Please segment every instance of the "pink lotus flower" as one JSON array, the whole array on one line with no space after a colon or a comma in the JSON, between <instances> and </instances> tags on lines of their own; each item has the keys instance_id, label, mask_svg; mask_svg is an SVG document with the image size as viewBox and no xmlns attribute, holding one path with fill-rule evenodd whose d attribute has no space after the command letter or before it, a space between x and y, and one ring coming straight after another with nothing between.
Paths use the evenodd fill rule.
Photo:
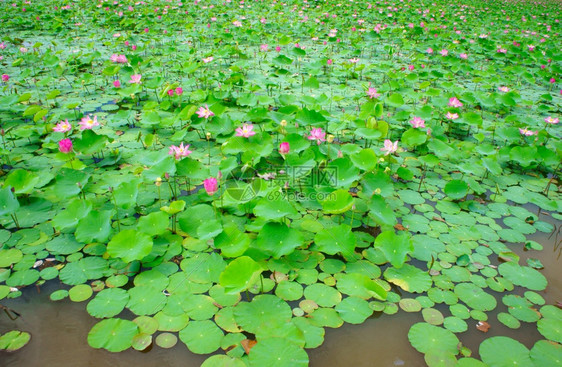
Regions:
<instances>
[{"instance_id":1,"label":"pink lotus flower","mask_svg":"<svg viewBox=\"0 0 562 367\"><path fill-rule=\"evenodd\" d=\"M448 105L449 107L453 107L458 108L462 107L464 105L455 97L451 97L449 100Z\"/></svg>"},{"instance_id":2,"label":"pink lotus flower","mask_svg":"<svg viewBox=\"0 0 562 367\"><path fill-rule=\"evenodd\" d=\"M284 142L280 144L279 149L279 153L282 155L288 154L290 150L290 144L288 142Z\"/></svg>"},{"instance_id":3,"label":"pink lotus flower","mask_svg":"<svg viewBox=\"0 0 562 367\"><path fill-rule=\"evenodd\" d=\"M181 87L177 87L175 90L175 92L178 96L183 94L183 89Z\"/></svg>"},{"instance_id":4,"label":"pink lotus flower","mask_svg":"<svg viewBox=\"0 0 562 367\"><path fill-rule=\"evenodd\" d=\"M234 21L232 24L237 27L241 27L242 25L243 24L239 21Z\"/></svg>"},{"instance_id":5,"label":"pink lotus flower","mask_svg":"<svg viewBox=\"0 0 562 367\"><path fill-rule=\"evenodd\" d=\"M172 145L170 146L169 155L174 155L174 158L177 160L181 159L182 157L186 157L193 152L189 150L188 149L190 145L189 144L185 146L184 147L183 142L181 142L180 147Z\"/></svg>"},{"instance_id":6,"label":"pink lotus flower","mask_svg":"<svg viewBox=\"0 0 562 367\"><path fill-rule=\"evenodd\" d=\"M444 49L443 48L440 52L441 55L443 56L447 56L448 54L448 50Z\"/></svg>"},{"instance_id":7,"label":"pink lotus flower","mask_svg":"<svg viewBox=\"0 0 562 367\"><path fill-rule=\"evenodd\" d=\"M263 52L267 52L268 50L268 45L266 44L261 44L260 46L260 50Z\"/></svg>"},{"instance_id":8,"label":"pink lotus flower","mask_svg":"<svg viewBox=\"0 0 562 367\"><path fill-rule=\"evenodd\" d=\"M556 81L556 79L554 78L550 78L549 82L552 84L554 84Z\"/></svg>"},{"instance_id":9,"label":"pink lotus flower","mask_svg":"<svg viewBox=\"0 0 562 367\"><path fill-rule=\"evenodd\" d=\"M348 62L355 64L360 60L357 58L352 58L348 60L350 61Z\"/></svg>"},{"instance_id":10,"label":"pink lotus flower","mask_svg":"<svg viewBox=\"0 0 562 367\"><path fill-rule=\"evenodd\" d=\"M276 46L275 49L276 52L280 52L281 51L281 47L280 46Z\"/></svg>"},{"instance_id":11,"label":"pink lotus flower","mask_svg":"<svg viewBox=\"0 0 562 367\"><path fill-rule=\"evenodd\" d=\"M214 57L210 56L211 57L203 58L202 60L204 64L205 62L205 64L210 62L214 60Z\"/></svg>"},{"instance_id":12,"label":"pink lotus flower","mask_svg":"<svg viewBox=\"0 0 562 367\"><path fill-rule=\"evenodd\" d=\"M332 65L333 61L332 59L328 59L327 61L327 65Z\"/></svg>"},{"instance_id":13,"label":"pink lotus flower","mask_svg":"<svg viewBox=\"0 0 562 367\"><path fill-rule=\"evenodd\" d=\"M510 91L510 89L509 88L505 86L502 86L497 89L500 91L506 93Z\"/></svg>"},{"instance_id":14,"label":"pink lotus flower","mask_svg":"<svg viewBox=\"0 0 562 367\"><path fill-rule=\"evenodd\" d=\"M380 93L377 93L377 90L375 88L369 87L367 93L367 95L370 99L377 98L380 96Z\"/></svg>"},{"instance_id":15,"label":"pink lotus flower","mask_svg":"<svg viewBox=\"0 0 562 367\"><path fill-rule=\"evenodd\" d=\"M110 57L110 60L113 62L118 62L118 57L120 56L116 54L112 54Z\"/></svg>"},{"instance_id":16,"label":"pink lotus flower","mask_svg":"<svg viewBox=\"0 0 562 367\"><path fill-rule=\"evenodd\" d=\"M459 115L456 113L447 112L447 113L445 117L450 120L455 120L459 118Z\"/></svg>"},{"instance_id":17,"label":"pink lotus flower","mask_svg":"<svg viewBox=\"0 0 562 367\"><path fill-rule=\"evenodd\" d=\"M428 49L427 47L426 53L431 54L433 54L434 50L430 47Z\"/></svg>"},{"instance_id":18,"label":"pink lotus flower","mask_svg":"<svg viewBox=\"0 0 562 367\"><path fill-rule=\"evenodd\" d=\"M550 116L544 119L545 122L551 124L555 124L559 123L559 118L554 118Z\"/></svg>"},{"instance_id":19,"label":"pink lotus flower","mask_svg":"<svg viewBox=\"0 0 562 367\"><path fill-rule=\"evenodd\" d=\"M529 130L526 128L523 129L519 128L520 134L526 136L538 135L538 131L533 131Z\"/></svg>"},{"instance_id":20,"label":"pink lotus flower","mask_svg":"<svg viewBox=\"0 0 562 367\"><path fill-rule=\"evenodd\" d=\"M413 128L425 128L425 120L424 120L419 117L414 117L409 123L411 124Z\"/></svg>"},{"instance_id":21,"label":"pink lotus flower","mask_svg":"<svg viewBox=\"0 0 562 367\"><path fill-rule=\"evenodd\" d=\"M496 50L497 53L501 53L505 54L507 53L507 49L501 47Z\"/></svg>"},{"instance_id":22,"label":"pink lotus flower","mask_svg":"<svg viewBox=\"0 0 562 367\"><path fill-rule=\"evenodd\" d=\"M1 42L0 45L0 49L2 49L2 50L6 48L6 44L3 42Z\"/></svg>"},{"instance_id":23,"label":"pink lotus flower","mask_svg":"<svg viewBox=\"0 0 562 367\"><path fill-rule=\"evenodd\" d=\"M129 82L131 84L141 84L141 80L142 76L141 74L134 74L130 76L132 77L131 78Z\"/></svg>"},{"instance_id":24,"label":"pink lotus flower","mask_svg":"<svg viewBox=\"0 0 562 367\"><path fill-rule=\"evenodd\" d=\"M97 120L97 116L94 116L92 120L91 115L90 115L86 117L83 117L79 123L80 127L80 130L91 130L93 127L98 126L99 126L99 124Z\"/></svg>"},{"instance_id":25,"label":"pink lotus flower","mask_svg":"<svg viewBox=\"0 0 562 367\"><path fill-rule=\"evenodd\" d=\"M459 54L459 56L460 58L465 60L468 59L468 55L466 53L463 53Z\"/></svg>"},{"instance_id":26,"label":"pink lotus flower","mask_svg":"<svg viewBox=\"0 0 562 367\"><path fill-rule=\"evenodd\" d=\"M121 84L119 80L115 80L113 83L114 87L116 88L120 88L121 86Z\"/></svg>"},{"instance_id":27,"label":"pink lotus flower","mask_svg":"<svg viewBox=\"0 0 562 367\"><path fill-rule=\"evenodd\" d=\"M408 65L408 69L411 71L413 71L415 67L413 66L415 65Z\"/></svg>"},{"instance_id":28,"label":"pink lotus flower","mask_svg":"<svg viewBox=\"0 0 562 367\"><path fill-rule=\"evenodd\" d=\"M117 62L120 63L127 63L128 61L125 55L119 55L117 58Z\"/></svg>"},{"instance_id":29,"label":"pink lotus flower","mask_svg":"<svg viewBox=\"0 0 562 367\"><path fill-rule=\"evenodd\" d=\"M528 48L529 51L532 52L535 50L535 46L533 45L529 45Z\"/></svg>"},{"instance_id":30,"label":"pink lotus flower","mask_svg":"<svg viewBox=\"0 0 562 367\"><path fill-rule=\"evenodd\" d=\"M385 156L396 152L398 148L398 141L393 142L390 140L389 139L385 139L384 143L384 147L380 149L381 151L385 152Z\"/></svg>"},{"instance_id":31,"label":"pink lotus flower","mask_svg":"<svg viewBox=\"0 0 562 367\"><path fill-rule=\"evenodd\" d=\"M72 141L70 139L66 138L67 139L63 139L58 142L59 146L59 151L63 153L68 153L72 151L73 147Z\"/></svg>"},{"instance_id":32,"label":"pink lotus flower","mask_svg":"<svg viewBox=\"0 0 562 367\"><path fill-rule=\"evenodd\" d=\"M10 78L10 76L6 74L2 74L1 78L2 80L2 82L8 82Z\"/></svg>"},{"instance_id":33,"label":"pink lotus flower","mask_svg":"<svg viewBox=\"0 0 562 367\"><path fill-rule=\"evenodd\" d=\"M168 96L170 96L170 97L174 95L174 89L169 89L167 92Z\"/></svg>"},{"instance_id":34,"label":"pink lotus flower","mask_svg":"<svg viewBox=\"0 0 562 367\"><path fill-rule=\"evenodd\" d=\"M205 105L205 107L200 107L198 111L196 112L199 118L203 118L207 119L213 116L214 116L214 114L208 107L208 105Z\"/></svg>"},{"instance_id":35,"label":"pink lotus flower","mask_svg":"<svg viewBox=\"0 0 562 367\"><path fill-rule=\"evenodd\" d=\"M205 189L208 195L212 196L213 195L218 191L218 186L217 179L213 177L210 178L206 179L205 179L203 183Z\"/></svg>"},{"instance_id":36,"label":"pink lotus flower","mask_svg":"<svg viewBox=\"0 0 562 367\"><path fill-rule=\"evenodd\" d=\"M255 130L254 132L253 130L254 126L251 124L245 124L241 127L238 127L236 130L236 136L248 138L256 134Z\"/></svg>"},{"instance_id":37,"label":"pink lotus flower","mask_svg":"<svg viewBox=\"0 0 562 367\"><path fill-rule=\"evenodd\" d=\"M310 140L316 140L318 145L322 144L320 143L324 141L325 141L325 137L326 133L322 131L322 128L312 128L310 135L310 136L306 137Z\"/></svg>"},{"instance_id":38,"label":"pink lotus flower","mask_svg":"<svg viewBox=\"0 0 562 367\"><path fill-rule=\"evenodd\" d=\"M72 126L68 121L68 119L64 120L66 121L62 121L57 124L53 129L53 131L58 132L67 132L71 130L72 130Z\"/></svg>"}]
</instances>

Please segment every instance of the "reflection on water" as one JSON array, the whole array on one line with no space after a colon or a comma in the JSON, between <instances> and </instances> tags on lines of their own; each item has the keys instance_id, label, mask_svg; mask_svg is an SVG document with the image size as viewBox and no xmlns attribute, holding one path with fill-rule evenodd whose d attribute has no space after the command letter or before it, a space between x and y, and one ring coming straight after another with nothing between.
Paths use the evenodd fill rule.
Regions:
<instances>
[{"instance_id":1,"label":"reflection on water","mask_svg":"<svg viewBox=\"0 0 562 367\"><path fill-rule=\"evenodd\" d=\"M184 367L199 366L208 357L192 354L181 341L172 349L167 350L154 346L150 352L142 353L131 349L117 354L89 347L86 340L88 331L97 321L85 311L85 303L73 303L68 300L53 303L47 296L59 287L56 283L50 282L38 290L34 287L25 289L22 297L12 300L2 300L3 304L22 314L22 318L12 321L4 315L0 315L0 333L14 328L32 333L32 341L20 351L11 354L0 352L0 366L71 366L75 367L88 366L102 367L107 366L180 366ZM360 325L345 325L338 329L326 329L325 342L321 347L308 351L312 367L363 367L424 366L423 355L414 350L408 342L407 333L412 324L423 321L421 313L408 313L401 311L396 315L382 315L377 318L372 318ZM523 251L523 244L509 246L521 256L521 265L530 257L539 258L545 267L542 272L549 280L548 289L540 293L550 305L562 300L562 270L557 252L553 252L555 237L539 232L526 238L542 243L544 251ZM528 324L523 322L519 330L508 329L496 319L497 312L506 312L506 308L501 302L501 294L486 290L497 295L498 306L495 312L490 312L488 321L491 327L488 333L482 333L475 328L476 321L468 319L469 331L459 334L459 339L473 351L473 356L477 356L478 346L485 338L496 335L507 335L519 340L529 348L538 340L544 338L537 332L535 323ZM445 316L449 315L447 305L435 305ZM513 293L522 295L526 289L517 288ZM553 222L549 217L540 219Z\"/></svg>"}]
</instances>

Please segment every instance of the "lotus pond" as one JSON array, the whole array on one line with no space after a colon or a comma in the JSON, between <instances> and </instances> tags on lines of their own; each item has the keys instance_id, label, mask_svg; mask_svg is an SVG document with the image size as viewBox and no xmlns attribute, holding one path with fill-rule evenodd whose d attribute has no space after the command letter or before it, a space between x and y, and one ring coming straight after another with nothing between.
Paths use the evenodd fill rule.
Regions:
<instances>
[{"instance_id":1,"label":"lotus pond","mask_svg":"<svg viewBox=\"0 0 562 367\"><path fill-rule=\"evenodd\" d=\"M559 2L415 1L236 1L142 1L18 1L0 3L0 161L0 359L9 365L30 364L41 351L38 345L63 348L51 341L75 334L73 349L112 366L155 357L161 363L183 358L206 367L239 366L374 365L378 357L365 348L363 363L329 357L334 343L377 335L376 343L384 345L385 332L413 360L394 359L394 365L462 366L560 366L562 359L562 321L560 275L562 200L559 169L562 162L560 22L562 8ZM42 331L41 317L58 318L67 315L59 331L56 323Z\"/></svg>"}]
</instances>

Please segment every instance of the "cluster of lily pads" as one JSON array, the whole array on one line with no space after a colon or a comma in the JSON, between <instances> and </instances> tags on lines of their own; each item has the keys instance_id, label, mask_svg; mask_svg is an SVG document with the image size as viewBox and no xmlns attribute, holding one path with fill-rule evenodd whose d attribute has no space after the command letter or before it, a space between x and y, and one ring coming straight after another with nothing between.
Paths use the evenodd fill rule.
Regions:
<instances>
[{"instance_id":1,"label":"cluster of lily pads","mask_svg":"<svg viewBox=\"0 0 562 367\"><path fill-rule=\"evenodd\" d=\"M323 344L325 329L360 323L377 313L422 312L424 321L411 326L408 338L430 366L545 366L560 363L562 351L562 311L541 296L547 285L539 259L520 260L516 248L540 252L541 244L525 239L530 233L554 231L562 209L559 181L562 146L559 119L561 97L560 8L556 2L493 3L484 1L385 2L291 1L278 2L222 1L71 2L29 1L3 4L0 52L0 160L0 301L20 296L22 287L59 281L61 288L49 296L54 301L87 302L86 311L99 320L86 337L90 346L116 352L130 348L173 347L180 340L192 353L211 354L203 366L306 366L309 362L306 350ZM480 345L477 360L462 342L463 333L478 323L487 325L489 312L499 307L498 321L510 328L533 322L543 338L530 349L508 336L491 336ZM30 334L14 330L0 336L0 350L16 350L30 341Z\"/></svg>"}]
</instances>

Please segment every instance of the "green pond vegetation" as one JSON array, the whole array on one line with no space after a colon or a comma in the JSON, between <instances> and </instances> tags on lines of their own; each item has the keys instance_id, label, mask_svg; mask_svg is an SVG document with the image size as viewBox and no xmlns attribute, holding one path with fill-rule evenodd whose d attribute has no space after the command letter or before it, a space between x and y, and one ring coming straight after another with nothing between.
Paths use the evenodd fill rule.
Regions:
<instances>
[{"instance_id":1,"label":"green pond vegetation","mask_svg":"<svg viewBox=\"0 0 562 367\"><path fill-rule=\"evenodd\" d=\"M548 283L536 254L523 262L517 251L561 253L525 237L539 231L558 237L562 208L560 185L562 146L559 118L561 101L560 2L418 1L147 1L12 1L0 4L0 303L21 296L23 287L39 287L46 282L61 284L49 299L82 302L90 316L99 320L82 342L113 352L150 347L170 348L181 342L193 353L210 355L202 366L308 366L307 350L322 345L326 329L361 323L378 313L420 312L424 321L412 325L407 337L429 366L560 366L562 358L562 311L559 303L544 298ZM529 348L508 335L485 338L476 352L463 345L463 333L476 327L485 329L492 310L500 310L496 320L513 329L532 323L543 338ZM23 330L0 330L0 350L23 353L33 336ZM6 316L17 317L16 311L4 306Z\"/></svg>"}]
</instances>

